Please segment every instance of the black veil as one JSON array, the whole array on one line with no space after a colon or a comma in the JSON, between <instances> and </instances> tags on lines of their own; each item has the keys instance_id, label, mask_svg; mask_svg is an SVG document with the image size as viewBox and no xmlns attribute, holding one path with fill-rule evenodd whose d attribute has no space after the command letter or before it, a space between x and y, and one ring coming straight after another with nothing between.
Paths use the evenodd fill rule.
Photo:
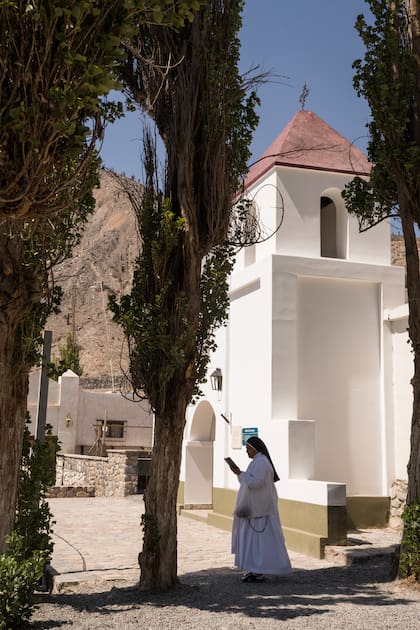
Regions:
<instances>
[{"instance_id":1,"label":"black veil","mask_svg":"<svg viewBox=\"0 0 420 630\"><path fill-rule=\"evenodd\" d=\"M265 455L268 459L273 469L274 475L274 482L276 482L280 479L277 473L273 463L270 456L269 452L264 442L258 437L252 436L247 440L247 444L248 444L257 451Z\"/></svg>"}]
</instances>

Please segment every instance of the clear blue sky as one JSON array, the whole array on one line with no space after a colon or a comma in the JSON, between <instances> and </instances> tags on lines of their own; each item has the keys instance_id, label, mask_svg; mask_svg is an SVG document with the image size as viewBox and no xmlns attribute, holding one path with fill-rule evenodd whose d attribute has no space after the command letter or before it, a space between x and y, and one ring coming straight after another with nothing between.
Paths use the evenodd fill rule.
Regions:
<instances>
[{"instance_id":1,"label":"clear blue sky","mask_svg":"<svg viewBox=\"0 0 420 630\"><path fill-rule=\"evenodd\" d=\"M369 111L366 101L357 97L352 85L353 73L352 64L355 59L364 57L364 47L354 27L356 16L360 13L369 14L368 6L364 0L246 0L243 15L243 27L241 33L241 72L259 64L262 69L284 77L281 83L277 81L259 88L261 103L259 110L260 121L251 146L252 160L256 160L300 108L299 99L305 81L310 91L304 108L316 113L341 134L365 151L367 141L365 126L369 117ZM140 155L143 115L136 111L107 128L101 155L105 165L129 176L141 177Z\"/></svg>"}]
</instances>

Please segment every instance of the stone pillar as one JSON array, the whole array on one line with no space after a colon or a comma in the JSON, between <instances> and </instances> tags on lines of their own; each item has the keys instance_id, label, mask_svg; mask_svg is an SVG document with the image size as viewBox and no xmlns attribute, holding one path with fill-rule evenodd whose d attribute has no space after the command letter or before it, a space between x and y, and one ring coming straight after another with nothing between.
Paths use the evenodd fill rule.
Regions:
<instances>
[{"instance_id":1,"label":"stone pillar","mask_svg":"<svg viewBox=\"0 0 420 630\"><path fill-rule=\"evenodd\" d=\"M72 370L68 370L59 378L60 392L60 404L58 416L58 431L57 431L62 453L75 453L76 446L78 414L79 390L79 378Z\"/></svg>"},{"instance_id":2,"label":"stone pillar","mask_svg":"<svg viewBox=\"0 0 420 630\"><path fill-rule=\"evenodd\" d=\"M138 477L138 459L141 452L137 450L110 450L107 452L108 458L108 467L107 496L118 496L120 497L135 494L137 493Z\"/></svg>"},{"instance_id":3,"label":"stone pillar","mask_svg":"<svg viewBox=\"0 0 420 630\"><path fill-rule=\"evenodd\" d=\"M390 515L389 526L401 532L403 528L403 523L401 517L406 504L407 490L407 481L398 479L393 482L391 489L391 496Z\"/></svg>"}]
</instances>

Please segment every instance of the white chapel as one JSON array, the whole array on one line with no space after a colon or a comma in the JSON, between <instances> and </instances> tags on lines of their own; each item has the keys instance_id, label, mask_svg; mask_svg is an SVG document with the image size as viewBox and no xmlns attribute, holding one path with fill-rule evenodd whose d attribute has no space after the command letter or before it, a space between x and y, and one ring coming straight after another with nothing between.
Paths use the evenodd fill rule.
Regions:
<instances>
[{"instance_id":1,"label":"white chapel","mask_svg":"<svg viewBox=\"0 0 420 630\"><path fill-rule=\"evenodd\" d=\"M322 558L325 544L342 542L347 528L386 525L389 514L389 500L392 484L398 479L405 479L409 452L412 359L407 342L407 307L405 303L405 270L391 265L390 225L386 222L360 234L357 219L347 213L342 195L343 188L356 175L367 176L371 167L365 155L313 112L302 110L297 113L251 169L245 182L245 192L259 221L272 237L240 251L231 279L229 324L218 331L218 348L212 357L203 397L189 409L185 434L179 500L185 512L198 513L214 525L229 529L238 482L223 460L230 455L243 470L248 463L243 443L247 435L257 434L266 442L281 479L277 486L281 519L288 547ZM216 390L210 385L214 376Z\"/></svg>"}]
</instances>

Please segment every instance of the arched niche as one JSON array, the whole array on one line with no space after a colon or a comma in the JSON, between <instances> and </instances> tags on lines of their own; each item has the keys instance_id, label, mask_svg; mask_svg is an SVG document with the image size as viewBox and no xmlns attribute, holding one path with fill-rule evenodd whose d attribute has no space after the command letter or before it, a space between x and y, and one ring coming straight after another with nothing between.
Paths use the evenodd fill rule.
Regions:
<instances>
[{"instance_id":1,"label":"arched niche","mask_svg":"<svg viewBox=\"0 0 420 630\"><path fill-rule=\"evenodd\" d=\"M210 509L212 505L213 467L213 445L215 437L215 414L212 405L206 401L201 401L197 406L193 415L185 451L185 478L184 501L185 507L192 509Z\"/></svg>"},{"instance_id":2,"label":"arched niche","mask_svg":"<svg viewBox=\"0 0 420 630\"><path fill-rule=\"evenodd\" d=\"M189 435L189 441L214 441L215 437L215 414L212 406L209 402L204 400L199 403L196 408L192 418Z\"/></svg>"},{"instance_id":3,"label":"arched niche","mask_svg":"<svg viewBox=\"0 0 420 630\"><path fill-rule=\"evenodd\" d=\"M328 189L321 194L320 203L320 257L347 259L348 250L348 215L340 191L336 189Z\"/></svg>"}]
</instances>

